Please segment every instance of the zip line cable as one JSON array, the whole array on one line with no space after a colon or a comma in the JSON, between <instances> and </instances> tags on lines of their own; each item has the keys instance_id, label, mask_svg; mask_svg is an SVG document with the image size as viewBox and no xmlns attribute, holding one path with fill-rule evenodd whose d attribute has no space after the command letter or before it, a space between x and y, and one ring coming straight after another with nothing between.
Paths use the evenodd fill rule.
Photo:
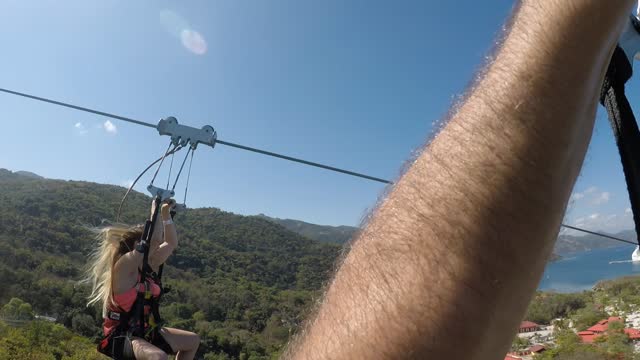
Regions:
<instances>
[{"instance_id":1,"label":"zip line cable","mask_svg":"<svg viewBox=\"0 0 640 360\"><path fill-rule=\"evenodd\" d=\"M78 106L44 98L31 95L10 90L2 88L0 88L0 91L3 92L32 99L57 105L77 110L91 113L107 117L136 124L153 128L156 128L156 126L152 124L129 118L117 115L95 110Z\"/></svg>"},{"instance_id":2,"label":"zip line cable","mask_svg":"<svg viewBox=\"0 0 640 360\"><path fill-rule=\"evenodd\" d=\"M638 245L637 243L632 241L626 240L613 236L601 233L591 231L572 226L564 224L561 224L561 226L569 229L578 231L590 234L599 236L613 240L630 244L634 245Z\"/></svg>"},{"instance_id":3,"label":"zip line cable","mask_svg":"<svg viewBox=\"0 0 640 360\"><path fill-rule=\"evenodd\" d=\"M386 184L393 184L393 182L388 180L326 165L272 152L242 145L216 139L216 143L219 144L286 160L332 171L348 175ZM90 113L132 123L139 125L153 128L157 128L156 125L149 123L117 115L74 105L7 89L0 88L0 92L6 93L27 98L52 104ZM562 227L626 243L635 245L637 243L609 235L591 231L564 224L561 224ZM158 162L162 162L166 156L172 155L182 147L173 147L175 148L165 153L165 155L154 162L140 174L134 183L125 194L125 198L142 175ZM117 219L119 218L124 198L118 210Z\"/></svg>"},{"instance_id":4,"label":"zip line cable","mask_svg":"<svg viewBox=\"0 0 640 360\"><path fill-rule=\"evenodd\" d=\"M250 147L219 140L216 140L216 144L217 143L240 149L258 153L278 158L320 168L349 175L366 179L382 183L389 184L394 184L391 181L367 175L350 171L329 166L309 161L275 153Z\"/></svg>"},{"instance_id":5,"label":"zip line cable","mask_svg":"<svg viewBox=\"0 0 640 360\"><path fill-rule=\"evenodd\" d=\"M313 162L280 154L255 148L220 140L216 140L216 143L228 146L286 160L324 169L349 175L387 184L393 184L391 181L355 172ZM18 92L11 90L0 88L0 92L4 92L10 94L65 107L94 114L153 128L155 129L157 125L109 113L78 106L62 102Z\"/></svg>"}]
</instances>

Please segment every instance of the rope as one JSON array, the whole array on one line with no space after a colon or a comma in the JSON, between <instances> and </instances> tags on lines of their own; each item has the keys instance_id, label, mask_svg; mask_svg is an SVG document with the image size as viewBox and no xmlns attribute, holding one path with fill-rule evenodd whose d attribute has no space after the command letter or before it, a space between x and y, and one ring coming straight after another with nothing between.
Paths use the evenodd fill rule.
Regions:
<instances>
[{"instance_id":1,"label":"rope","mask_svg":"<svg viewBox=\"0 0 640 360\"><path fill-rule=\"evenodd\" d=\"M189 165L188 174L185 189L183 204L187 205L186 204L186 202L189 185L191 169L193 160L194 151L191 152L191 157Z\"/></svg>"},{"instance_id":2,"label":"rope","mask_svg":"<svg viewBox=\"0 0 640 360\"><path fill-rule=\"evenodd\" d=\"M171 175L173 163L174 161L174 154L171 154L171 161L169 170L167 179L167 183L165 188L167 188L168 189L170 182Z\"/></svg>"},{"instance_id":3,"label":"rope","mask_svg":"<svg viewBox=\"0 0 640 360\"><path fill-rule=\"evenodd\" d=\"M188 157L189 153L195 151L192 147L189 147L189 148L185 157L183 160L183 161L180 168L173 185L172 190L173 191L174 191L183 169L186 161Z\"/></svg>"},{"instance_id":4,"label":"rope","mask_svg":"<svg viewBox=\"0 0 640 360\"><path fill-rule=\"evenodd\" d=\"M123 206L129 194L139 180L149 169L162 160L164 156L159 158L154 161L143 170L133 182L126 192L121 201L116 215L116 223L119 222L120 217ZM171 155L178 151L182 149L182 146L178 146L170 151Z\"/></svg>"},{"instance_id":5,"label":"rope","mask_svg":"<svg viewBox=\"0 0 640 360\"><path fill-rule=\"evenodd\" d=\"M157 168L151 181L150 184L153 185L153 184L166 157L170 152L169 149L171 148L172 142L170 142L168 147L161 159L158 168ZM174 149L178 147L178 145L176 145L175 144Z\"/></svg>"}]
</instances>

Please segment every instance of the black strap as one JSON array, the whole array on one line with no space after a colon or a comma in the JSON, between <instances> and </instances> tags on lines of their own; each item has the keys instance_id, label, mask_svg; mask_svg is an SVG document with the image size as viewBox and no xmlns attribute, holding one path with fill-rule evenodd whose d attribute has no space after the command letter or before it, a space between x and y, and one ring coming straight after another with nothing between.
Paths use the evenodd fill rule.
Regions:
<instances>
[{"instance_id":1,"label":"black strap","mask_svg":"<svg viewBox=\"0 0 640 360\"><path fill-rule=\"evenodd\" d=\"M640 132L632 109L625 94L625 85L632 75L632 67L623 49L618 46L615 50L606 74L600 96L600 101L607 110L611 126L613 130L620 156L626 181L637 235L640 234L640 158Z\"/></svg>"},{"instance_id":2,"label":"black strap","mask_svg":"<svg viewBox=\"0 0 640 360\"><path fill-rule=\"evenodd\" d=\"M158 221L161 204L161 199L157 195L153 200L155 204L154 210L150 219L146 221L141 240L146 241L148 245L145 249L143 257L143 261L141 275L141 281L145 281L148 277L152 276L153 272L149 264L149 250L153 236L153 232L157 221ZM138 322L133 330L136 336L144 337L144 326L146 321L144 308L146 303L145 292L150 289L146 286L144 292L138 291L136 300L132 309L135 317L138 317Z\"/></svg>"}]
</instances>

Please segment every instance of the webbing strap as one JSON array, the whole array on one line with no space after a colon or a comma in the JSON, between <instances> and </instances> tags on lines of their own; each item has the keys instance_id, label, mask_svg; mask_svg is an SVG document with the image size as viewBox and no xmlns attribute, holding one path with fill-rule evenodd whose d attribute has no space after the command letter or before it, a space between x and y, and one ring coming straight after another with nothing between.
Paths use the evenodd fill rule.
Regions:
<instances>
[{"instance_id":1,"label":"webbing strap","mask_svg":"<svg viewBox=\"0 0 640 360\"><path fill-rule=\"evenodd\" d=\"M153 232L158 219L161 205L161 201L159 197L156 196L153 200L155 204L153 213L150 219L146 221L141 241L146 241L147 245L144 250L141 279L146 282L147 277L153 273L149 264L149 250L153 236ZM137 332L144 332L145 316L144 306L146 305L145 292L151 290L147 284L144 292L138 291L136 301L134 305L135 307L135 313L139 318L139 327ZM140 337L139 333L135 335Z\"/></svg>"},{"instance_id":2,"label":"webbing strap","mask_svg":"<svg viewBox=\"0 0 640 360\"><path fill-rule=\"evenodd\" d=\"M606 74L600 96L600 102L607 110L609 119L615 138L621 160L634 219L636 235L640 234L640 132L633 112L625 93L625 85L632 75L632 65L623 49L618 46L615 50Z\"/></svg>"}]
</instances>

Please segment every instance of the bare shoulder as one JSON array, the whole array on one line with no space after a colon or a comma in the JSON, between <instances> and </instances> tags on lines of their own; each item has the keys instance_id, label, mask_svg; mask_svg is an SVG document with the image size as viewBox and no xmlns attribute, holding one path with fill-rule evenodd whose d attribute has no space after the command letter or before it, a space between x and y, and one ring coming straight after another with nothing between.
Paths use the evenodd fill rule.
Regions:
<instances>
[{"instance_id":1,"label":"bare shoulder","mask_svg":"<svg viewBox=\"0 0 640 360\"><path fill-rule=\"evenodd\" d=\"M112 276L112 286L114 294L119 294L125 292L131 288L134 287L137 282L137 277L138 275L137 268L130 266L123 255L116 263L113 269Z\"/></svg>"}]
</instances>

